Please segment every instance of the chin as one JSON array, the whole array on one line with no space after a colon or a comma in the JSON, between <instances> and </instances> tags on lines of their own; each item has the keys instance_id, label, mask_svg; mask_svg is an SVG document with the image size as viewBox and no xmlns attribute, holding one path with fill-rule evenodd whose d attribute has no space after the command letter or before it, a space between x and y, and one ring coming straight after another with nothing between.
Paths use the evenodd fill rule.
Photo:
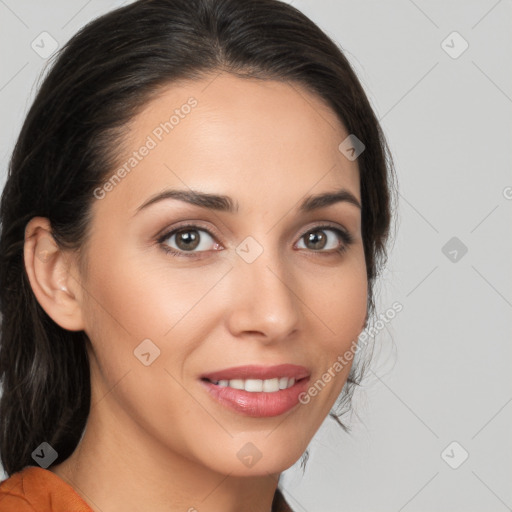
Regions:
<instances>
[{"instance_id":1,"label":"chin","mask_svg":"<svg viewBox=\"0 0 512 512\"><path fill-rule=\"evenodd\" d=\"M230 440L229 446L224 445L222 451L216 452L210 452L211 460L203 462L222 474L229 474L233 476L264 476L270 474L279 474L294 465L301 457L307 447L307 443L293 441L293 435L287 437L288 442L278 437L272 438L273 433L264 432L260 433L250 433Z\"/></svg>"}]
</instances>

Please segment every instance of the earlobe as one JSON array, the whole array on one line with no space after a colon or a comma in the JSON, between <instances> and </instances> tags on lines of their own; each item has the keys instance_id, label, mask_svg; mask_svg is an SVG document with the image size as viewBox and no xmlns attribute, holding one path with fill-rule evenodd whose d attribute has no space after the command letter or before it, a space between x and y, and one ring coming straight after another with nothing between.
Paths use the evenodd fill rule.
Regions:
<instances>
[{"instance_id":1,"label":"earlobe","mask_svg":"<svg viewBox=\"0 0 512 512\"><path fill-rule=\"evenodd\" d=\"M38 302L45 311L58 325L67 330L76 331L84 329L83 321L80 284L72 274L69 254L61 250L56 243L53 237L50 223L48 219L43 217L34 217L27 224L25 229L24 262L27 275L33 292Z\"/></svg>"}]
</instances>

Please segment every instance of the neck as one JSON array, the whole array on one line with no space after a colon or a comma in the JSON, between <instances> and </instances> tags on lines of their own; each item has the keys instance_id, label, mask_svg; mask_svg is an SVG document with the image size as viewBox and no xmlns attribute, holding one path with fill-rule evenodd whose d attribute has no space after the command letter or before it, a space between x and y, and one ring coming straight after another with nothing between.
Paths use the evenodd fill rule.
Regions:
<instances>
[{"instance_id":1,"label":"neck","mask_svg":"<svg viewBox=\"0 0 512 512\"><path fill-rule=\"evenodd\" d=\"M113 424L102 421L92 408L85 432L79 446L67 460L49 469L74 488L94 512L142 511L163 512L237 512L244 510L255 512L271 512L274 495L278 484L279 474L272 474L244 477L222 474L211 469L196 461L164 448L147 432L129 420ZM109 406L105 398L103 407Z\"/></svg>"}]
</instances>

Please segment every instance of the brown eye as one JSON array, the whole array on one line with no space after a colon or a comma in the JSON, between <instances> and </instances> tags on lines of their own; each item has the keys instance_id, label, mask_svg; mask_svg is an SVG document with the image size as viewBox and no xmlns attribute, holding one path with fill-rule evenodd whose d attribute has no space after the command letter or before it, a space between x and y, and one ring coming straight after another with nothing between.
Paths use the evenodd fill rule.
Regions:
<instances>
[{"instance_id":1,"label":"brown eye","mask_svg":"<svg viewBox=\"0 0 512 512\"><path fill-rule=\"evenodd\" d=\"M352 243L353 239L349 233L337 228L330 226L320 226L305 233L300 239L299 244L303 241L303 246L298 248L310 249L309 250L320 252L344 251Z\"/></svg>"},{"instance_id":2,"label":"brown eye","mask_svg":"<svg viewBox=\"0 0 512 512\"><path fill-rule=\"evenodd\" d=\"M212 250L217 250L219 246L208 231L194 226L186 226L170 231L158 240L166 250L172 253L195 253L206 252Z\"/></svg>"}]
</instances>

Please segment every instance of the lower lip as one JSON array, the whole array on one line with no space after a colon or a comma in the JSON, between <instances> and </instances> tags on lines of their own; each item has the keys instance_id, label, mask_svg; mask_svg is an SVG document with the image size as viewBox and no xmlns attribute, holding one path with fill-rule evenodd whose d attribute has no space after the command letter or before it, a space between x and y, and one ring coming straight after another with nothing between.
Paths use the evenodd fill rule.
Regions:
<instances>
[{"instance_id":1,"label":"lower lip","mask_svg":"<svg viewBox=\"0 0 512 512\"><path fill-rule=\"evenodd\" d=\"M205 387L209 394L221 404L243 415L254 417L272 417L281 415L289 411L299 403L299 395L306 390L309 379L309 376L296 382L289 388L273 392L250 392L243 390L239 390L226 386L222 386L216 385L208 381L201 381L201 384Z\"/></svg>"}]
</instances>

